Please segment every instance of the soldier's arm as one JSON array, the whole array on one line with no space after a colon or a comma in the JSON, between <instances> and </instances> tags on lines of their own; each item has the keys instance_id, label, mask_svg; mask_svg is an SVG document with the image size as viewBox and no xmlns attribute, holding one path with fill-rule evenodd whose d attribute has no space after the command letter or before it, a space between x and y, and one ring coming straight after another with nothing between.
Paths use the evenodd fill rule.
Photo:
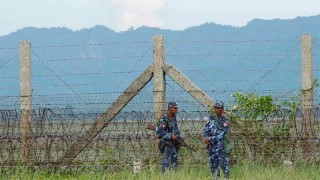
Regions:
<instances>
[{"instance_id":1,"label":"soldier's arm","mask_svg":"<svg viewBox=\"0 0 320 180\"><path fill-rule=\"evenodd\" d=\"M209 135L209 127L208 122L205 126L205 127L203 131L204 133L203 132L203 137L208 137Z\"/></svg>"},{"instance_id":2,"label":"soldier's arm","mask_svg":"<svg viewBox=\"0 0 320 180\"><path fill-rule=\"evenodd\" d=\"M207 122L206 123L203 131L204 133L203 132L204 137L209 137L209 133L212 127L211 121L208 119L212 119L213 117L214 116L210 116L209 118L206 117Z\"/></svg>"},{"instance_id":3,"label":"soldier's arm","mask_svg":"<svg viewBox=\"0 0 320 180\"><path fill-rule=\"evenodd\" d=\"M171 133L167 133L165 130L165 128L167 125L165 121L161 120L160 120L157 126L156 130L156 134L166 140L170 140L171 138Z\"/></svg>"},{"instance_id":4,"label":"soldier's arm","mask_svg":"<svg viewBox=\"0 0 320 180\"><path fill-rule=\"evenodd\" d=\"M205 126L204 131L204 137L208 137L210 141L210 144L216 144L214 143L218 142L218 136L214 135L209 136L211 135L209 135L211 130L214 128L217 128L213 126L214 125L208 122Z\"/></svg>"},{"instance_id":5,"label":"soldier's arm","mask_svg":"<svg viewBox=\"0 0 320 180\"><path fill-rule=\"evenodd\" d=\"M229 124L225 127L224 127L223 131L217 135L211 136L209 137L211 144L217 143L217 142L222 140L228 132L229 130L230 124Z\"/></svg>"},{"instance_id":6,"label":"soldier's arm","mask_svg":"<svg viewBox=\"0 0 320 180\"><path fill-rule=\"evenodd\" d=\"M214 144L218 142L219 141L218 136L210 136L209 139L211 144Z\"/></svg>"}]
</instances>

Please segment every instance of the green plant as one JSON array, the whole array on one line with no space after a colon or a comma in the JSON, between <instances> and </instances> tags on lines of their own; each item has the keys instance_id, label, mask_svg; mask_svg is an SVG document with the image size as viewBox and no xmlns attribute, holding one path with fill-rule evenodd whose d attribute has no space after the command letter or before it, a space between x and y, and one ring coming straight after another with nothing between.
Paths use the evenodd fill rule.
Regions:
<instances>
[{"instance_id":1,"label":"green plant","mask_svg":"<svg viewBox=\"0 0 320 180\"><path fill-rule=\"evenodd\" d=\"M290 130L294 127L296 127L297 111L300 105L299 97L293 97L288 100L281 101L272 99L272 96L261 96L257 94L251 94L236 93L232 96L235 98L236 102L232 110L234 116L239 123L243 123L244 127L245 136L247 136L246 140L243 140L243 146L235 150L247 152L251 157L253 152L256 158L260 157L264 160L263 156L270 156L270 151L272 151L273 156L280 157L284 152L288 152L290 145L288 140L291 136ZM246 142L251 138L254 143ZM268 152L263 151L267 148Z\"/></svg>"},{"instance_id":2,"label":"green plant","mask_svg":"<svg viewBox=\"0 0 320 180\"><path fill-rule=\"evenodd\" d=\"M233 95L236 101L236 106L235 104L232 110L232 111L238 120L243 121L247 131L260 133L261 136L267 134L267 132L263 125L269 118L272 112L273 113L277 108L278 110L278 106L273 103L273 98L270 96L260 96L256 94L251 93L246 95L242 93L238 92Z\"/></svg>"},{"instance_id":3,"label":"green plant","mask_svg":"<svg viewBox=\"0 0 320 180\"><path fill-rule=\"evenodd\" d=\"M121 163L120 160L114 157L114 152L113 154L114 150L112 148L108 147L106 147L104 152L103 157L99 162L99 165L106 168L106 169L117 170L119 168L120 168Z\"/></svg>"}]
</instances>

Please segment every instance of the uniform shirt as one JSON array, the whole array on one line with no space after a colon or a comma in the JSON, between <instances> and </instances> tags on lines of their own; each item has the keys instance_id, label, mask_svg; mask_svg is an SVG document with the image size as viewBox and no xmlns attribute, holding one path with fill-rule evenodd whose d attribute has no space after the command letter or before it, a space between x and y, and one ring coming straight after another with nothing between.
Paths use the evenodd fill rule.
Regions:
<instances>
[{"instance_id":1,"label":"uniform shirt","mask_svg":"<svg viewBox=\"0 0 320 180\"><path fill-rule=\"evenodd\" d=\"M178 127L176 116L173 116L171 120L169 117L162 117L159 122L156 129L156 134L165 140L171 140L171 136L174 135L180 135L180 131Z\"/></svg>"},{"instance_id":2,"label":"uniform shirt","mask_svg":"<svg viewBox=\"0 0 320 180\"><path fill-rule=\"evenodd\" d=\"M211 149L220 150L218 149L223 149L223 142L224 138L228 131L230 126L230 121L224 116L220 117L214 116L210 116L210 118L209 122L205 125L204 132L204 137L209 137L210 141L210 145L209 148Z\"/></svg>"}]
</instances>

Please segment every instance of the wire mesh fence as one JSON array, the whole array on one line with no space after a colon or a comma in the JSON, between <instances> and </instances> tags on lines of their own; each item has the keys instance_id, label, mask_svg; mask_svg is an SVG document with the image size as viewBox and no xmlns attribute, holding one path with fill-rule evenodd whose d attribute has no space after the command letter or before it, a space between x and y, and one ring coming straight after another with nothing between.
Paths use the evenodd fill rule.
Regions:
<instances>
[{"instance_id":1,"label":"wire mesh fence","mask_svg":"<svg viewBox=\"0 0 320 180\"><path fill-rule=\"evenodd\" d=\"M249 129L238 125L242 121L232 124L230 136L233 147L231 158L234 162L238 159L263 159L267 161L277 161L287 159L294 161L302 160L307 157L317 161L319 157L320 149L320 122L319 117L320 109L314 109L315 121L315 126L314 130L318 133L315 137L304 137L300 121L301 121L302 111L297 112L298 118L294 120L288 118L285 113L273 114L268 120L261 122L263 129L268 130L267 132L262 131L258 132L253 128ZM76 159L74 165L82 165L95 164L103 166L123 166L127 165L131 166L133 161L139 159L145 164L156 165L160 163L161 155L157 147L159 141L155 136L154 132L146 129L147 124L153 119L153 113L149 111L132 111L119 113L108 125L90 144ZM66 114L64 109L45 109L34 110L33 114L32 131L31 142L32 140L32 163L35 165L54 165L59 158L63 156L66 151L75 140L84 134L91 126L98 115L97 113ZM194 151L181 147L182 164L189 165L206 165L206 149L202 141L203 135L203 129L207 121L206 118L210 115L208 112L198 111L191 112L181 111L177 116L182 135L192 146ZM21 155L20 114L19 110L1 110L0 129L1 138L0 149L1 165L4 166L16 165L20 163ZM284 126L288 126L292 123L297 124L290 127L286 133L277 133L277 129Z\"/></svg>"},{"instance_id":2,"label":"wire mesh fence","mask_svg":"<svg viewBox=\"0 0 320 180\"><path fill-rule=\"evenodd\" d=\"M133 42L102 42L73 44L39 45L35 44L31 50L32 62L32 99L33 111L31 121L32 164L54 165L65 153L76 140L89 130L95 119L104 113L124 91L124 89L152 63L152 43L148 41L135 41ZM301 57L298 39L288 40L235 40L181 41L169 40L165 42L166 49L165 60L175 66L214 99L224 100L227 109L231 109L236 102L232 95L236 92L251 93L272 96L275 101L287 101L296 96L295 101L300 101L301 89ZM161 158L154 132L146 129L147 124L154 120L153 101L153 82L149 82L132 101L128 103L77 157L72 165L83 166L91 164L117 168L132 165L132 161L139 159L145 164L158 165ZM230 134L234 148L231 157L234 162L240 159L258 159L279 161L285 159L295 160L312 159L319 161L319 101L319 91L315 89L315 106L310 115L314 120L314 136L305 138L302 120L303 114L301 109L297 110L296 115L293 119L285 110L280 110L259 123L263 128L263 132L253 128L247 128L241 118L235 119ZM1 116L0 123L0 165L5 166L18 165L21 159L21 140L19 80L19 57L18 48L8 48L2 47L0 51L2 58L0 62L0 80L1 84L0 109ZM181 147L181 165L194 166L208 165L206 150L202 142L202 131L209 113L203 105L194 99L170 78L166 75L166 90L167 100L178 101L181 106L178 116L179 125L184 136L196 151L190 151ZM319 48L315 48L313 52L314 64L314 72L319 72ZM313 46L319 47L318 40L313 40ZM314 73L314 79L318 79L318 73ZM279 134L278 129L286 129Z\"/></svg>"}]
</instances>

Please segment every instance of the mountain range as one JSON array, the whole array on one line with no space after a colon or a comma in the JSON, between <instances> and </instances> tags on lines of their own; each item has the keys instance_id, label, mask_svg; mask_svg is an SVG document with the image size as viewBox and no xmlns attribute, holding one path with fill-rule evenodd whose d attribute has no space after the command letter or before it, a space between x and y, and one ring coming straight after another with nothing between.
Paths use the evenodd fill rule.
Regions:
<instances>
[{"instance_id":1,"label":"mountain range","mask_svg":"<svg viewBox=\"0 0 320 180\"><path fill-rule=\"evenodd\" d=\"M245 26L237 27L208 23L178 31L149 27L142 27L121 32L116 32L104 26L98 25L91 28L74 31L64 27L46 28L27 27L7 35L0 37L0 95L2 108L17 107L19 100L19 41L28 41L32 42L32 66L33 102L35 107L46 106L58 107L63 106L81 107L89 105L96 107L104 107L111 104L115 99L145 68L153 62L153 35L163 35L165 39L165 56L166 62L174 65L199 86L215 99L225 99L232 102L232 93L240 91L246 93L250 92L277 97L298 95L301 85L301 44L300 39L303 34L311 34L313 39L314 77L319 79L320 31L320 15L308 17L300 17L284 20L277 19L271 20L254 19ZM180 101L185 98L187 102L193 103L190 97L186 94L168 77L167 86L168 98ZM152 106L152 82L135 100L139 106L147 108Z\"/></svg>"}]
</instances>

